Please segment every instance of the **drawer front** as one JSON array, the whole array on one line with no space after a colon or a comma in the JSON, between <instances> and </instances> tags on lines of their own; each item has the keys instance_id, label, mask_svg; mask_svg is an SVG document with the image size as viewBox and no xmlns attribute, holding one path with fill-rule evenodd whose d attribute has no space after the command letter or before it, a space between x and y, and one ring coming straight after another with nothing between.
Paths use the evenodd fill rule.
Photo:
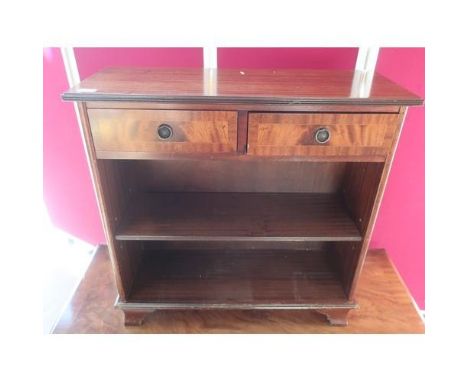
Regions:
<instances>
[{"instance_id":1,"label":"drawer front","mask_svg":"<svg viewBox=\"0 0 468 382\"><path fill-rule=\"evenodd\" d=\"M151 154L182 154L227 153L236 151L237 143L237 113L221 111L186 111L103 109L87 109L95 148L98 157L103 158L121 156L132 157L132 154L139 154L151 156Z\"/></svg>"},{"instance_id":2,"label":"drawer front","mask_svg":"<svg viewBox=\"0 0 468 382\"><path fill-rule=\"evenodd\" d=\"M331 114L327 113L317 114L266 113L250 113L248 131L248 154L262 156L370 156L385 157L391 147L398 124L398 114ZM319 143L316 139L327 138L327 132L329 140L324 143ZM319 130L326 130L323 135L316 136Z\"/></svg>"}]
</instances>

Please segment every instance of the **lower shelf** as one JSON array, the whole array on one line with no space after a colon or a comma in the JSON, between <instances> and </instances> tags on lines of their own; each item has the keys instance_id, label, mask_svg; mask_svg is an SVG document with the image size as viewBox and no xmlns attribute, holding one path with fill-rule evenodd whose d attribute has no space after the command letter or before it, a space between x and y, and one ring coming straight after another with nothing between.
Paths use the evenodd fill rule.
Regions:
<instances>
[{"instance_id":1,"label":"lower shelf","mask_svg":"<svg viewBox=\"0 0 468 382\"><path fill-rule=\"evenodd\" d=\"M215 308L238 309L269 309L282 308L301 309L327 307L354 307L353 303L348 301L339 278L329 263L330 255L321 250L303 251L271 250L236 250L201 250L173 251L151 251L143 252L139 268L135 277L132 292L126 302L116 304L130 308L192 309Z\"/></svg>"}]
</instances>

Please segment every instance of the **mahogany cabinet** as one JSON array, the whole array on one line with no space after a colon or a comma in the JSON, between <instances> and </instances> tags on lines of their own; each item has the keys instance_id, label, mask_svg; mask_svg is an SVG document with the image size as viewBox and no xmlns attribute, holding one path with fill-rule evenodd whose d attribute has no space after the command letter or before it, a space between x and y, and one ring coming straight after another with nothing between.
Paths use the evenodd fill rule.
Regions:
<instances>
[{"instance_id":1,"label":"mahogany cabinet","mask_svg":"<svg viewBox=\"0 0 468 382\"><path fill-rule=\"evenodd\" d=\"M141 324L146 315L158 309L310 309L325 314L331 324L346 325L348 312L357 306L354 295L389 172L407 107L422 104L422 99L378 75L371 80L351 71L163 69L108 69L95 74L63 94L63 99L78 102L83 133L115 275L118 292L117 307L123 310L126 324Z\"/></svg>"}]
</instances>

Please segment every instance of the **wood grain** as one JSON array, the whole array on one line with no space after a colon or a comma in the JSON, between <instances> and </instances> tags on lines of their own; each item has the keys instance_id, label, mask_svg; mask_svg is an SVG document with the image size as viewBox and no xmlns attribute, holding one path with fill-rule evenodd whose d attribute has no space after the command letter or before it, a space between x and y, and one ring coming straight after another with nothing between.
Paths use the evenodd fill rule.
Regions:
<instances>
[{"instance_id":1,"label":"wood grain","mask_svg":"<svg viewBox=\"0 0 468 382\"><path fill-rule=\"evenodd\" d=\"M124 219L118 229L115 237L119 240L212 240L251 241L357 241L362 239L355 225L342 204L340 198L332 194L316 194L226 193L170 193L152 193L138 194L130 203Z\"/></svg>"},{"instance_id":2,"label":"wood grain","mask_svg":"<svg viewBox=\"0 0 468 382\"><path fill-rule=\"evenodd\" d=\"M392 143L394 132L397 127L398 115L386 114L330 114L326 113L314 114L265 113L249 113L249 128L248 155L273 156L283 155L288 156L311 156L324 155L337 156L341 155L350 156L358 156L365 155L370 156L385 157ZM315 141L315 130L325 127L330 131L331 137L327 143L321 144Z\"/></svg>"},{"instance_id":3,"label":"wood grain","mask_svg":"<svg viewBox=\"0 0 468 382\"><path fill-rule=\"evenodd\" d=\"M253 250L225 250L144 251L141 265L130 296L121 307L146 306L151 303L156 308L172 309L195 308L229 308L310 308L314 306L354 306L347 299L337 276L328 263L330 254L323 251Z\"/></svg>"},{"instance_id":4,"label":"wood grain","mask_svg":"<svg viewBox=\"0 0 468 382\"><path fill-rule=\"evenodd\" d=\"M366 166L366 171L371 174L371 183L367 182L362 189L362 194L358 197L363 200L368 206L366 213L365 219L362 219L365 229L359 255L354 267L347 270L352 277L348 296L353 299L364 263L365 257L368 251L373 231L388 179L390 171L396 151L407 110L404 106L399 113L397 127L394 131L391 147L386 162L381 170L370 165ZM371 184L376 188L375 194L369 189ZM367 190L365 186L369 186Z\"/></svg>"},{"instance_id":5,"label":"wood grain","mask_svg":"<svg viewBox=\"0 0 468 382\"><path fill-rule=\"evenodd\" d=\"M348 316L351 310L352 309L339 309L334 308L330 309L319 309L316 311L326 316L331 325L342 326L347 326L348 324Z\"/></svg>"},{"instance_id":6,"label":"wood grain","mask_svg":"<svg viewBox=\"0 0 468 382\"><path fill-rule=\"evenodd\" d=\"M233 112L211 111L173 111L151 110L93 109L88 111L96 153L99 159L102 152L124 152L157 153L161 154L168 153L228 153L237 151L237 113ZM174 135L166 140L161 140L157 133L157 128L162 124L170 124Z\"/></svg>"},{"instance_id":7,"label":"wood grain","mask_svg":"<svg viewBox=\"0 0 468 382\"><path fill-rule=\"evenodd\" d=\"M247 151L247 147L248 141L247 143L248 129L248 112L246 111L239 111L238 114L238 118L237 135L238 133L237 142L237 149L238 153L245 154Z\"/></svg>"},{"instance_id":8,"label":"wood grain","mask_svg":"<svg viewBox=\"0 0 468 382\"><path fill-rule=\"evenodd\" d=\"M402 123L403 114L398 116L397 126L393 133L389 150L389 159L384 163L348 163L345 171L341 190L346 206L364 239L359 243L334 243L334 247L337 255L334 259L338 271L341 277L344 288L350 298L353 298L365 256L367 252L376 216L376 210L381 202L386 181L391 163L393 157Z\"/></svg>"},{"instance_id":9,"label":"wood grain","mask_svg":"<svg viewBox=\"0 0 468 382\"><path fill-rule=\"evenodd\" d=\"M385 167L385 163L364 163L348 163L344 175L341 191L347 207L350 212L361 233L367 232L370 217L381 179L383 171Z\"/></svg>"},{"instance_id":10,"label":"wood grain","mask_svg":"<svg viewBox=\"0 0 468 382\"><path fill-rule=\"evenodd\" d=\"M234 111L267 112L326 112L349 113L389 113L398 114L400 110L400 105L369 105L355 104L351 105L323 104L297 104L293 103L285 104L268 104L236 103L232 104L231 103L218 103L210 104L209 110ZM136 102L114 101L88 101L86 104L88 109L137 109L160 110L207 110L207 104L191 102L190 103L176 102Z\"/></svg>"},{"instance_id":11,"label":"wood grain","mask_svg":"<svg viewBox=\"0 0 468 382\"><path fill-rule=\"evenodd\" d=\"M289 193L337 193L343 181L347 164L340 162L308 162L274 161L269 160L248 162L244 161L225 161L217 159L198 159L184 160L179 158L170 160L118 161L118 165L121 169L126 181L134 185L135 189L145 192L244 192Z\"/></svg>"},{"instance_id":12,"label":"wood grain","mask_svg":"<svg viewBox=\"0 0 468 382\"><path fill-rule=\"evenodd\" d=\"M310 156L287 156L283 155L271 156L260 156L246 155L242 153L213 153L209 154L205 153L175 153L168 150L162 153L155 151L142 152L108 151L99 151L99 159L126 160L180 160L182 159L187 161L208 159L251 163L256 162L273 160L276 162L293 162L297 163L302 162L385 162L386 157L381 155L378 156L374 155L331 155L327 154Z\"/></svg>"},{"instance_id":13,"label":"wood grain","mask_svg":"<svg viewBox=\"0 0 468 382\"><path fill-rule=\"evenodd\" d=\"M370 251L366 258L356 296L359 302L359 309L353 310L349 316L349 325L345 327L329 326L324 316L308 310L172 310L168 311L160 310L150 315L142 326L124 326L124 317L121 311L114 308L114 304L117 294L111 264L105 247L101 247L77 290L55 328L54 333L425 333L424 325L413 304L406 288L390 262L384 251Z\"/></svg>"},{"instance_id":14,"label":"wood grain","mask_svg":"<svg viewBox=\"0 0 468 382\"><path fill-rule=\"evenodd\" d=\"M144 319L148 316L148 312L147 310L135 309L131 310L129 309L125 311L123 311L124 315L124 319L125 325L132 326L138 326L143 324Z\"/></svg>"},{"instance_id":15,"label":"wood grain","mask_svg":"<svg viewBox=\"0 0 468 382\"><path fill-rule=\"evenodd\" d=\"M67 100L93 101L186 102L231 103L272 104L341 104L408 105L421 104L422 100L417 96L376 73L369 87L370 91L368 95L361 96L353 92L354 71L350 70L253 70L158 68L107 68L86 79L76 86L63 94L63 98Z\"/></svg>"},{"instance_id":16,"label":"wood grain","mask_svg":"<svg viewBox=\"0 0 468 382\"><path fill-rule=\"evenodd\" d=\"M82 134L93 181L94 190L95 190L107 243L109 247L109 252L112 265L114 272L117 289L123 301L129 292L133 281L133 276L138 260L138 256L129 256L125 243L117 244L115 239L113 230L119 218L116 213L116 209L121 208L117 202L116 195L112 196L111 190L115 188L120 192L121 185L117 181L116 174L109 169L114 165L109 162L99 162L96 156L90 125L85 104L80 102L78 106L81 122Z\"/></svg>"}]
</instances>

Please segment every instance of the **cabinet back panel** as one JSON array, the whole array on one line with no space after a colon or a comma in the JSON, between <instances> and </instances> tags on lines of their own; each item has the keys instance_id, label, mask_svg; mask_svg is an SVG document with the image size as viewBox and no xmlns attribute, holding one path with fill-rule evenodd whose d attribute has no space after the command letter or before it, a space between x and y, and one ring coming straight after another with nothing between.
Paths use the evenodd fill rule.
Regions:
<instances>
[{"instance_id":1,"label":"cabinet back panel","mask_svg":"<svg viewBox=\"0 0 468 382\"><path fill-rule=\"evenodd\" d=\"M346 163L340 162L310 162L252 161L248 162L234 161L196 160L186 161L180 160L169 160L165 161L119 161L126 177L141 191L149 191L208 192L272 192L279 193L283 192L294 193L333 193L338 191L344 177Z\"/></svg>"},{"instance_id":2,"label":"cabinet back panel","mask_svg":"<svg viewBox=\"0 0 468 382\"><path fill-rule=\"evenodd\" d=\"M219 251L220 255L229 250L286 250L293 254L296 251L325 251L332 252L332 248L329 242L305 241L294 241L290 242L274 241L266 241L256 242L248 241L244 242L240 241L210 241L141 241L142 248L156 252L161 251L165 251L176 250L180 251L201 250L215 250Z\"/></svg>"}]
</instances>

